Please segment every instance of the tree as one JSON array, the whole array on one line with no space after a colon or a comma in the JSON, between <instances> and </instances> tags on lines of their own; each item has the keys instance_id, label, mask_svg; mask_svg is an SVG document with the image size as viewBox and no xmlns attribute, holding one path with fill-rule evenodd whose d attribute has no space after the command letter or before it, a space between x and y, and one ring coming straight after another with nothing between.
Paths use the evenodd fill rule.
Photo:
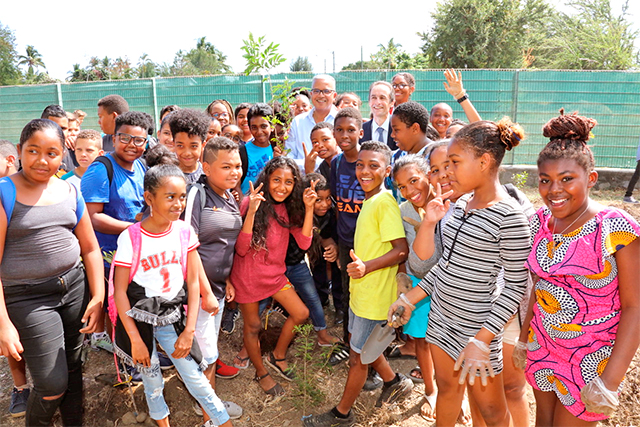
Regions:
<instances>
[{"instance_id":1,"label":"tree","mask_svg":"<svg viewBox=\"0 0 640 427\"><path fill-rule=\"evenodd\" d=\"M356 70L375 69L379 69L380 67L378 63L374 61L360 61L360 60L353 63L351 63L342 67L342 71L349 70Z\"/></svg>"},{"instance_id":2,"label":"tree","mask_svg":"<svg viewBox=\"0 0 640 427\"><path fill-rule=\"evenodd\" d=\"M299 56L290 66L290 71L293 72L311 72L313 71L311 63L308 59L308 57L303 57Z\"/></svg>"},{"instance_id":3,"label":"tree","mask_svg":"<svg viewBox=\"0 0 640 427\"><path fill-rule=\"evenodd\" d=\"M26 45L26 55L19 55L18 58L19 60L18 65L27 65L27 70L26 79L28 80L34 76L37 69L41 67L46 69L46 67L42 59L42 55L37 51L33 45Z\"/></svg>"},{"instance_id":4,"label":"tree","mask_svg":"<svg viewBox=\"0 0 640 427\"><path fill-rule=\"evenodd\" d=\"M558 14L549 30L548 41L543 47L543 53L534 64L544 68L567 69L622 70L632 68L638 65L638 54L634 46L639 32L632 30L628 12L628 2L623 3L621 15L616 16L612 11L610 0L576 0L568 4L576 10L576 14Z\"/></svg>"},{"instance_id":5,"label":"tree","mask_svg":"<svg viewBox=\"0 0 640 427\"><path fill-rule=\"evenodd\" d=\"M156 64L150 59L146 53L145 53L140 57L136 71L137 76L140 78L149 78L157 76L159 72L159 68L157 64Z\"/></svg>"},{"instance_id":6,"label":"tree","mask_svg":"<svg viewBox=\"0 0 640 427\"><path fill-rule=\"evenodd\" d=\"M423 41L422 51L433 61L433 66L445 68L520 68L530 65L531 53L535 55L543 44L546 36L546 29L550 24L551 17L555 14L554 9L543 0L447 0L440 3L432 14L434 22L433 27L426 33L418 33Z\"/></svg>"},{"instance_id":7,"label":"tree","mask_svg":"<svg viewBox=\"0 0 640 427\"><path fill-rule=\"evenodd\" d=\"M255 39L250 31L248 40L243 40L243 46L240 48L246 52L243 55L247 63L244 73L249 76L252 72L264 73L268 75L271 70L287 60L278 52L279 44L274 44L273 42L266 46L265 35Z\"/></svg>"},{"instance_id":8,"label":"tree","mask_svg":"<svg viewBox=\"0 0 640 427\"><path fill-rule=\"evenodd\" d=\"M20 81L21 74L17 64L17 57L15 37L12 30L8 27L4 26L0 23L0 85L7 85L18 84Z\"/></svg>"},{"instance_id":9,"label":"tree","mask_svg":"<svg viewBox=\"0 0 640 427\"><path fill-rule=\"evenodd\" d=\"M203 75L222 74L231 72L231 68L224 62L228 59L222 52L218 50L210 43L206 41L206 37L201 37L198 41L195 48L187 52L181 50L177 52L172 66L170 67L172 75Z\"/></svg>"},{"instance_id":10,"label":"tree","mask_svg":"<svg viewBox=\"0 0 640 427\"><path fill-rule=\"evenodd\" d=\"M398 56L405 52L399 48L403 47L400 43L395 43L392 37L387 44L388 45L378 44L379 51L371 55L371 60L379 64L381 66L378 68L394 69L398 68Z\"/></svg>"}]
</instances>

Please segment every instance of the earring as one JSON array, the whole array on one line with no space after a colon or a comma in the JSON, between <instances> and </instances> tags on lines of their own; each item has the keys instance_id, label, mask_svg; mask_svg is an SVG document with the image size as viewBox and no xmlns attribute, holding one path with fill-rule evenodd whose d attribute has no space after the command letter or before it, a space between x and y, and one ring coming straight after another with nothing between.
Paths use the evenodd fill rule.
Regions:
<instances>
[{"instance_id":1,"label":"earring","mask_svg":"<svg viewBox=\"0 0 640 427\"><path fill-rule=\"evenodd\" d=\"M153 212L151 204L149 207L150 211L150 217L153 217Z\"/></svg>"}]
</instances>

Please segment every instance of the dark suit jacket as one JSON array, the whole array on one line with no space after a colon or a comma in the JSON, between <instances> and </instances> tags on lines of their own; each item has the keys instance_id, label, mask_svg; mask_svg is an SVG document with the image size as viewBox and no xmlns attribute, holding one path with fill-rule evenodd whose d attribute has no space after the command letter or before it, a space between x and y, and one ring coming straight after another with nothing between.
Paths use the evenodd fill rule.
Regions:
<instances>
[{"instance_id":1,"label":"dark suit jacket","mask_svg":"<svg viewBox=\"0 0 640 427\"><path fill-rule=\"evenodd\" d=\"M360 139L360 143L372 140L372 125L373 119L363 123L363 127L364 133L362 139ZM391 136L391 125L389 124L387 139L387 144L392 151L398 148L396 143Z\"/></svg>"}]
</instances>

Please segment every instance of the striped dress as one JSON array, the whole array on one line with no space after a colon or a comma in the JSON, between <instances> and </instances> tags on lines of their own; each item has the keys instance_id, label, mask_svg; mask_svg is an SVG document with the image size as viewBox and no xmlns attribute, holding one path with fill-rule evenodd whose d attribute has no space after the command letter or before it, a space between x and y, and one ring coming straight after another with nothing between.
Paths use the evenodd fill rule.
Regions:
<instances>
[{"instance_id":1,"label":"striped dress","mask_svg":"<svg viewBox=\"0 0 640 427\"><path fill-rule=\"evenodd\" d=\"M524 265L530 250L530 233L528 221L517 201L510 197L484 209L474 209L464 213L471 195L465 195L458 200L453 215L444 228L444 250L439 262L418 285L432 298L426 341L438 346L455 360L468 343L469 337L473 337L483 327L496 335L490 345L492 366L496 374L502 371L502 330L504 325L515 312L524 294L527 281L527 271ZM495 280L503 267L505 284L503 291L498 292Z\"/></svg>"}]
</instances>

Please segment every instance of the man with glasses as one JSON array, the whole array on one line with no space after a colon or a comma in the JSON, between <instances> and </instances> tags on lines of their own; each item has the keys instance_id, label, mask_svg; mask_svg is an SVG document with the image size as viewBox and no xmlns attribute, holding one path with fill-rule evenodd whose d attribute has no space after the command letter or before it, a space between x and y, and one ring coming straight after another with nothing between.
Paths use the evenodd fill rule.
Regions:
<instances>
[{"instance_id":1,"label":"man with glasses","mask_svg":"<svg viewBox=\"0 0 640 427\"><path fill-rule=\"evenodd\" d=\"M81 191L86 203L86 207L103 254L108 255L116 249L118 235L134 222L136 215L143 210L143 184L146 168L140 159L144 152L149 133L153 130L153 120L147 113L131 111L117 116L114 123L114 151L96 159L88 168L81 180ZM110 263L104 260L105 278L108 278ZM98 331L102 330L103 323L99 321ZM100 338L108 340L104 335Z\"/></svg>"},{"instance_id":2,"label":"man with glasses","mask_svg":"<svg viewBox=\"0 0 640 427\"><path fill-rule=\"evenodd\" d=\"M289 157L295 160L304 172L305 152L304 154L303 143L306 147L307 152L311 152L312 148L311 139L311 132L316 124L324 121L333 124L335 116L338 111L334 104L336 96L336 85L335 80L331 75L322 74L314 76L312 83L312 87L310 91L313 107L310 111L300 114L294 118L286 144L286 148L290 149Z\"/></svg>"}]
</instances>

